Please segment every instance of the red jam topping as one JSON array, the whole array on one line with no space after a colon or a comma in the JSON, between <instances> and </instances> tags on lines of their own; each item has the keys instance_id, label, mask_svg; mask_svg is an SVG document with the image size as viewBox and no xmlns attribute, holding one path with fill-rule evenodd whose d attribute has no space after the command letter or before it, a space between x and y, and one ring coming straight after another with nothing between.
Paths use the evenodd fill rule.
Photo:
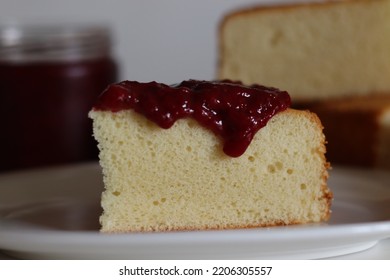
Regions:
<instances>
[{"instance_id":1,"label":"red jam topping","mask_svg":"<svg viewBox=\"0 0 390 280\"><path fill-rule=\"evenodd\" d=\"M240 83L226 80L213 82L192 80L188 80L178 84L170 86L155 82L144 83L129 81L124 81L120 83L111 85L102 93L93 109L116 112L122 110L132 109L146 117L161 127L166 129L171 127L178 119L189 117L193 118L202 125L210 129L224 140L224 152L231 157L238 157L244 153L258 130L266 125L269 120L277 113L286 109L291 105L290 97L287 92L272 88L259 85L245 86Z\"/></svg>"}]
</instances>

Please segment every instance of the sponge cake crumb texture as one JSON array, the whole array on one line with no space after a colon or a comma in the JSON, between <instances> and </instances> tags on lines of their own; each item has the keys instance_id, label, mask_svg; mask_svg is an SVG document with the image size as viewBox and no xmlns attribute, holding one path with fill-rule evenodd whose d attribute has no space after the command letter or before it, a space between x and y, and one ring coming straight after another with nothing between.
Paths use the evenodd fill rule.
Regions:
<instances>
[{"instance_id":1,"label":"sponge cake crumb texture","mask_svg":"<svg viewBox=\"0 0 390 280\"><path fill-rule=\"evenodd\" d=\"M289 109L276 115L256 135L246 152L238 158L232 158L223 153L221 139L191 119L178 120L171 129L163 129L130 109L115 113L104 111L91 111L90 115L94 124L94 135L99 144L101 165L106 189L102 196L102 206L104 210L100 220L103 232L132 232L242 228L263 226L284 225L326 221L330 214L330 203L332 195L326 185L328 173L325 157L325 141L321 125L316 115L308 112Z\"/></svg>"}]
</instances>

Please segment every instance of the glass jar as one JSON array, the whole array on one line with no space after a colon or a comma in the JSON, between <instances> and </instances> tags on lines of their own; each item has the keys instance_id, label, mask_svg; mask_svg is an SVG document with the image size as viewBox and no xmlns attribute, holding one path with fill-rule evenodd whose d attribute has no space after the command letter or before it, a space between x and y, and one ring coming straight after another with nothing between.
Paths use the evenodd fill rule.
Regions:
<instances>
[{"instance_id":1,"label":"glass jar","mask_svg":"<svg viewBox=\"0 0 390 280\"><path fill-rule=\"evenodd\" d=\"M117 66L111 56L111 49L110 30L104 27L91 26L0 26L0 120L2 121L0 137L0 171L71 163L97 159L97 148L92 136L92 125L88 117L88 113L97 97L107 85L116 81L117 77Z\"/></svg>"}]
</instances>

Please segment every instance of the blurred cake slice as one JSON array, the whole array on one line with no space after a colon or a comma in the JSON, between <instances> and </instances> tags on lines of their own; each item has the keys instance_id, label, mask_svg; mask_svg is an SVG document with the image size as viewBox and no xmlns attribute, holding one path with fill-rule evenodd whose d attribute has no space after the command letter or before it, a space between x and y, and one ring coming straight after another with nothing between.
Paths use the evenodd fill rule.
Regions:
<instances>
[{"instance_id":1,"label":"blurred cake slice","mask_svg":"<svg viewBox=\"0 0 390 280\"><path fill-rule=\"evenodd\" d=\"M375 94L390 94L390 0L352 0L350 1L333 1L311 2L283 5L273 5L237 10L225 16L219 29L219 61L218 78L240 80L247 84L257 83L273 86L287 90L295 103L321 100L355 95L360 96Z\"/></svg>"},{"instance_id":2,"label":"blurred cake slice","mask_svg":"<svg viewBox=\"0 0 390 280\"><path fill-rule=\"evenodd\" d=\"M324 132L327 138L327 156L328 160L335 164L343 164L359 166L385 168L390 169L390 95L374 95L372 96L362 96L328 100L311 104L306 104L304 108L308 108L318 114L324 126Z\"/></svg>"}]
</instances>

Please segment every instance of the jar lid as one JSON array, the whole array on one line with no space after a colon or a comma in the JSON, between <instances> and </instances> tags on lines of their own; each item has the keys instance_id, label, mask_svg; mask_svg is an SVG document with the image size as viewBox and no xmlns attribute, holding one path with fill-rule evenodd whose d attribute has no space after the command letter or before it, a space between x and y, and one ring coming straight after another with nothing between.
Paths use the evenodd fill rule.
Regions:
<instances>
[{"instance_id":1,"label":"jar lid","mask_svg":"<svg viewBox=\"0 0 390 280\"><path fill-rule=\"evenodd\" d=\"M104 26L94 26L90 25L86 26L77 25L8 25L6 26L0 26L0 61L13 62L46 62L69 61L98 58L109 55L111 41L109 28Z\"/></svg>"}]
</instances>

